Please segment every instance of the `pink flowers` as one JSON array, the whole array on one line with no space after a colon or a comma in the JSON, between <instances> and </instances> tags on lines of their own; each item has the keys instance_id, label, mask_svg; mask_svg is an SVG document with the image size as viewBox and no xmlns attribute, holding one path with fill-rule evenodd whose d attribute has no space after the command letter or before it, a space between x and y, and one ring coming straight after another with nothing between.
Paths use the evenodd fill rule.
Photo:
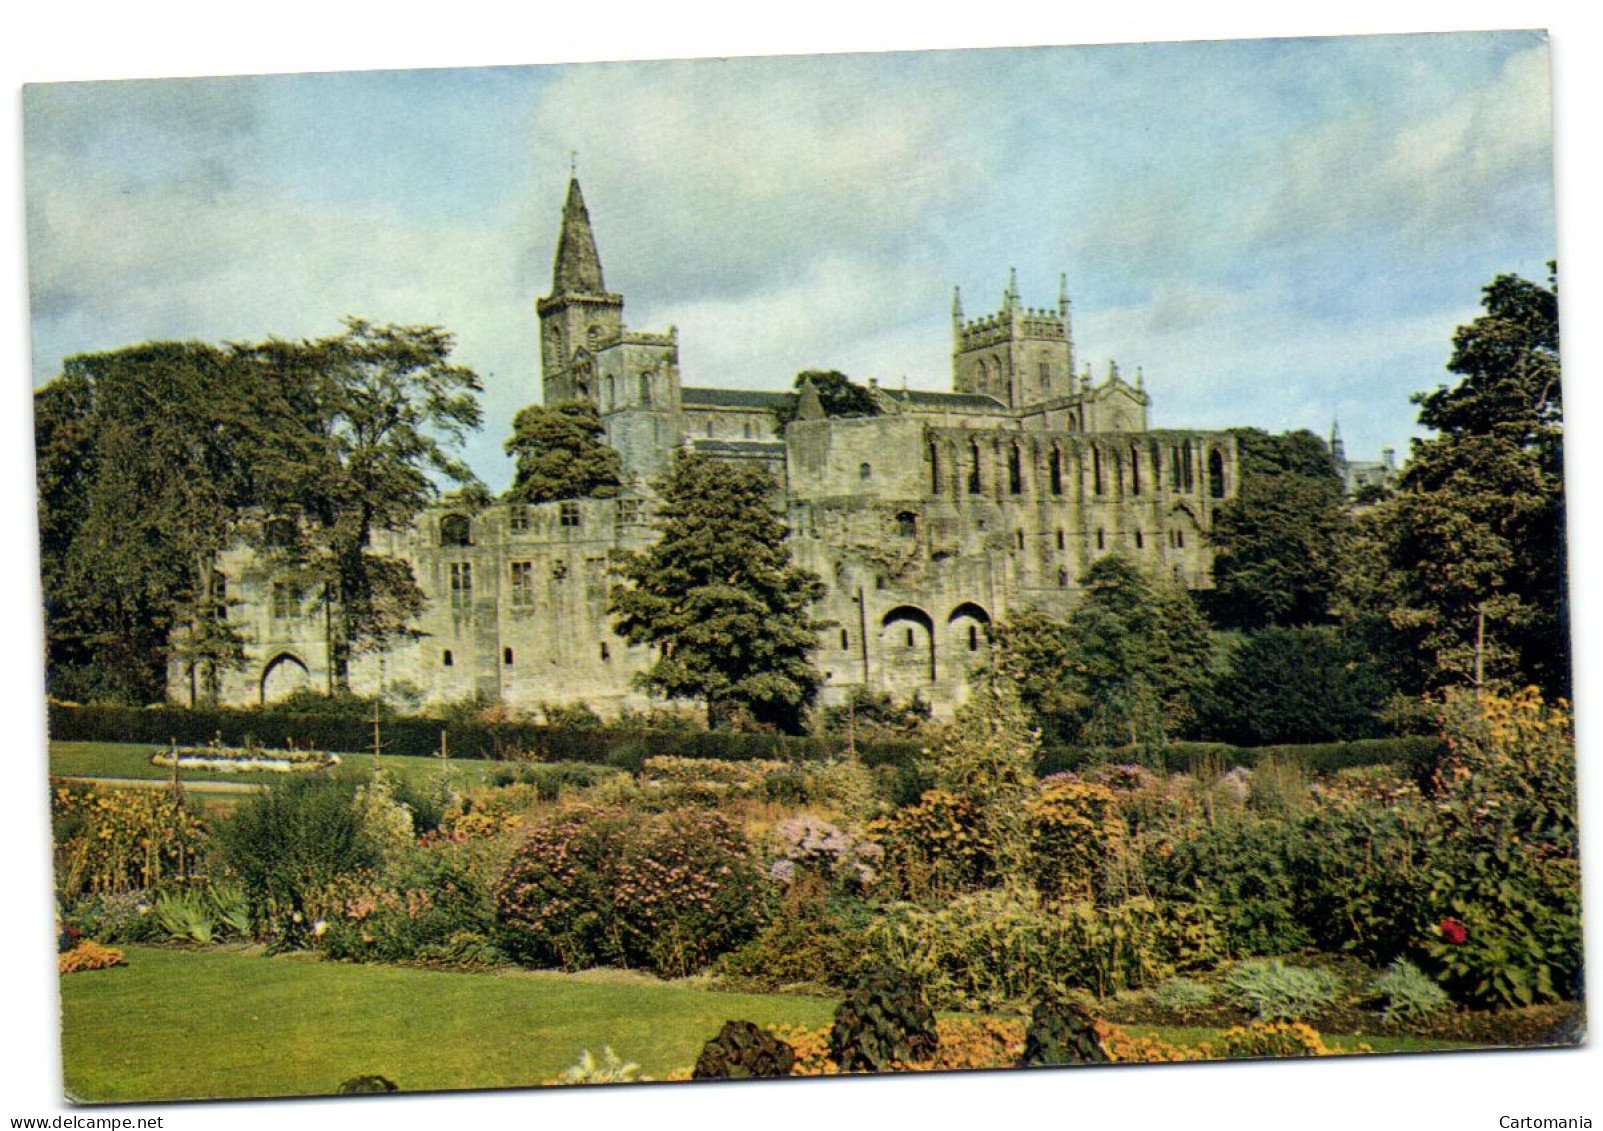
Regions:
<instances>
[{"instance_id":1,"label":"pink flowers","mask_svg":"<svg viewBox=\"0 0 1603 1131\"><path fill-rule=\"evenodd\" d=\"M1442 920L1438 926L1439 933L1443 940L1451 945L1462 945L1468 940L1468 932L1466 926L1456 919L1449 917Z\"/></svg>"}]
</instances>

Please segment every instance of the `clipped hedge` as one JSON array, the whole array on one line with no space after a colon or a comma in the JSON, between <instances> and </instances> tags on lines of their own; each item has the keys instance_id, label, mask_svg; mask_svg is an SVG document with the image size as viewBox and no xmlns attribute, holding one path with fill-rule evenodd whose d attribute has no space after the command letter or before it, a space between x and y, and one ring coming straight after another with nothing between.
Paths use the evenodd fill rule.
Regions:
<instances>
[{"instance_id":1,"label":"clipped hedge","mask_svg":"<svg viewBox=\"0 0 1603 1131\"><path fill-rule=\"evenodd\" d=\"M1446 742L1438 736L1415 735L1312 744L1242 747L1224 743L1176 742L1161 749L1164 768L1171 772L1191 772L1207 767L1228 770L1239 765L1251 768L1264 762L1299 766L1308 771L1321 773L1362 766L1391 765L1406 767L1417 779L1427 779L1447 750ZM1081 768L1095 761L1145 763L1151 754L1132 747L1096 752L1077 747L1043 746L1038 759L1038 772L1043 775Z\"/></svg>"},{"instance_id":2,"label":"clipped hedge","mask_svg":"<svg viewBox=\"0 0 1603 1131\"><path fill-rule=\"evenodd\" d=\"M589 727L556 727L531 723L446 722L425 716L385 718L380 725L385 754L425 756L439 752L442 730L447 734L450 755L462 758L603 764L638 772L646 757L657 756L727 760L817 761L841 755L846 745L840 736L798 736L696 731L681 732ZM55 740L201 745L217 740L228 746L250 745L357 753L372 751L372 722L358 718L254 708L133 707L50 703L49 734ZM1377 764L1406 765L1416 777L1427 778L1447 748L1438 737L1405 736L1318 744L1247 748L1218 743L1176 742L1162 749L1164 765L1171 772L1188 772L1207 765L1227 769L1268 761L1299 765L1312 773ZM1041 775L1076 769L1096 761L1145 762L1144 752L1131 748L1103 752L1068 746L1042 747L1036 768ZM869 768L886 767L916 776L922 744L911 740L857 743L857 756Z\"/></svg>"},{"instance_id":3,"label":"clipped hedge","mask_svg":"<svg viewBox=\"0 0 1603 1131\"><path fill-rule=\"evenodd\" d=\"M798 736L692 731L688 732L556 727L530 723L445 722L426 716L382 718L379 729L385 755L426 756L439 753L443 731L452 758L603 764L638 771L647 757L666 756L733 761L765 760L795 762L823 760L841 754L845 740L829 736ZM349 717L247 708L131 707L50 703L49 734L53 740L202 745L218 740L222 745L310 749L347 753L371 752L373 740L372 721ZM858 744L859 757L869 766L909 764L921 748L915 743Z\"/></svg>"}]
</instances>

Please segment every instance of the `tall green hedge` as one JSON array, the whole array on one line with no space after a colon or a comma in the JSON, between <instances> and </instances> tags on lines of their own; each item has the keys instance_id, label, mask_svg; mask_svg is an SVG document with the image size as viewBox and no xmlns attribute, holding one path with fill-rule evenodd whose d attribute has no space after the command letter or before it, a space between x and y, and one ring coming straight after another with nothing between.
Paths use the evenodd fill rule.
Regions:
<instances>
[{"instance_id":1,"label":"tall green hedge","mask_svg":"<svg viewBox=\"0 0 1603 1131\"><path fill-rule=\"evenodd\" d=\"M658 755L738 761L765 760L799 762L839 756L846 744L837 736L796 736L695 731L688 732L556 727L527 723L446 722L426 717L401 717L380 722L384 754L424 756L438 753L444 731L451 757L602 764L634 770L648 757ZM311 748L346 753L372 751L372 722L355 718L246 708L214 708L83 706L54 703L49 706L49 736L62 741L203 744L217 739L226 745ZM1357 765L1404 764L1417 776L1427 778L1446 748L1438 737L1409 736L1316 744L1248 748L1214 743L1181 742L1162 748L1164 767L1179 773L1210 765L1227 769L1272 760L1319 773ZM1094 760L1145 761L1135 749L1095 752L1078 747L1047 746L1041 750L1037 769L1042 775L1083 767ZM914 767L922 744L902 741L857 744L858 755L867 766Z\"/></svg>"},{"instance_id":2,"label":"tall green hedge","mask_svg":"<svg viewBox=\"0 0 1603 1131\"><path fill-rule=\"evenodd\" d=\"M425 756L439 753L444 732L451 757L579 762L638 769L645 757L660 755L740 761L755 760L804 761L838 756L845 742L835 737L554 727L529 723L446 722L426 717L403 717L381 720L380 735L385 755ZM333 715L282 712L269 709L89 706L52 703L49 708L49 737L61 741L202 744L217 740L224 744L308 748L355 754L373 750L372 721ZM867 765L910 762L920 749L917 743L858 744L858 752Z\"/></svg>"}]
</instances>

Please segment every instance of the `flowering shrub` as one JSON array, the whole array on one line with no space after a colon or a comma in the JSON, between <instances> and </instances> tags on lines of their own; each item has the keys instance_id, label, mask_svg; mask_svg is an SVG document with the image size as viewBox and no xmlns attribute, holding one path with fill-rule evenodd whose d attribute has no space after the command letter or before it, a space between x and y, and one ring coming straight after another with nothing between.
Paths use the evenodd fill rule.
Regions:
<instances>
[{"instance_id":1,"label":"flowering shrub","mask_svg":"<svg viewBox=\"0 0 1603 1131\"><path fill-rule=\"evenodd\" d=\"M1485 1005L1523 1005L1577 996L1581 964L1580 897L1573 730L1566 703L1546 704L1533 688L1508 696L1484 694L1478 704L1468 694L1450 696L1442 711L1449 750L1434 781L1441 823L1431 844L1429 900L1435 928L1422 931L1422 942L1448 987L1465 1001Z\"/></svg>"},{"instance_id":2,"label":"flowering shrub","mask_svg":"<svg viewBox=\"0 0 1603 1131\"><path fill-rule=\"evenodd\" d=\"M1025 811L1029 835L1031 875L1042 895L1089 899L1098 892L1104 862L1122 841L1124 829L1116 811L1116 798L1106 786L1067 781L1054 781L1026 803Z\"/></svg>"},{"instance_id":3,"label":"flowering shrub","mask_svg":"<svg viewBox=\"0 0 1603 1131\"><path fill-rule=\"evenodd\" d=\"M769 869L770 879L788 885L802 874L810 873L830 883L840 882L854 891L866 888L875 878L875 866L883 855L883 849L875 843L862 841L832 824L810 814L803 814L788 819L774 828L769 835L776 855Z\"/></svg>"},{"instance_id":4,"label":"flowering shrub","mask_svg":"<svg viewBox=\"0 0 1603 1131\"><path fill-rule=\"evenodd\" d=\"M127 964L123 952L116 948L103 946L91 940L85 940L72 949L58 955L58 973L63 975L71 973L103 969Z\"/></svg>"},{"instance_id":5,"label":"flowering shrub","mask_svg":"<svg viewBox=\"0 0 1603 1131\"><path fill-rule=\"evenodd\" d=\"M447 844L416 850L389 868L382 879L366 872L339 877L307 911L315 916L311 929L315 945L330 958L368 962L420 962L471 967L495 966L508 961L496 942L495 908L487 888L467 862Z\"/></svg>"},{"instance_id":6,"label":"flowering shrub","mask_svg":"<svg viewBox=\"0 0 1603 1131\"><path fill-rule=\"evenodd\" d=\"M714 797L731 794L749 795L759 791L768 775L788 769L787 763L761 760L734 761L666 756L655 756L644 759L641 780L653 784L703 789Z\"/></svg>"},{"instance_id":7,"label":"flowering shrub","mask_svg":"<svg viewBox=\"0 0 1603 1131\"><path fill-rule=\"evenodd\" d=\"M186 875L204 845L205 823L167 790L113 791L60 787L53 792L52 816L63 842L58 850L58 877L62 893L69 896L85 891L105 893L152 887L169 877Z\"/></svg>"},{"instance_id":8,"label":"flowering shrub","mask_svg":"<svg viewBox=\"0 0 1603 1131\"><path fill-rule=\"evenodd\" d=\"M967 799L942 790L929 790L917 805L903 808L868 825L866 835L882 849L886 884L891 891L910 898L937 900L982 886L993 873L997 844L981 825L979 806Z\"/></svg>"},{"instance_id":9,"label":"flowering shrub","mask_svg":"<svg viewBox=\"0 0 1603 1131\"><path fill-rule=\"evenodd\" d=\"M509 949L521 962L555 963L571 969L606 963L643 965L670 977L690 973L754 935L759 925L762 883L756 861L739 831L719 814L690 810L652 815L580 804L536 822L494 888L493 896Z\"/></svg>"}]
</instances>

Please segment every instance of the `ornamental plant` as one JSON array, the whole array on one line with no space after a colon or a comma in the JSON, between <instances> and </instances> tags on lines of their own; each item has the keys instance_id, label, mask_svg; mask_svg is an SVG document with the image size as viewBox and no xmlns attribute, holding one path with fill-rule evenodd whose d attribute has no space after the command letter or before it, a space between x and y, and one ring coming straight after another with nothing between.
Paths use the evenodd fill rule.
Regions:
<instances>
[{"instance_id":1,"label":"ornamental plant","mask_svg":"<svg viewBox=\"0 0 1603 1131\"><path fill-rule=\"evenodd\" d=\"M906 807L868 824L867 836L882 850L884 887L887 892L922 901L941 902L957 894L985 887L995 873L998 854L997 842L984 825L979 806L967 798L939 789L925 792L917 805Z\"/></svg>"},{"instance_id":2,"label":"ornamental plant","mask_svg":"<svg viewBox=\"0 0 1603 1131\"><path fill-rule=\"evenodd\" d=\"M599 806L575 805L536 821L491 890L507 951L525 965L556 964L572 970L605 963L647 967L664 976L679 977L699 969L754 935L761 925L763 882L755 856L739 830L718 813L692 810L647 814Z\"/></svg>"},{"instance_id":3,"label":"ornamental plant","mask_svg":"<svg viewBox=\"0 0 1603 1131\"><path fill-rule=\"evenodd\" d=\"M1105 786L1062 780L1048 784L1024 805L1030 845L1030 874L1040 892L1045 896L1090 899L1101 894L1103 865L1122 845L1124 828L1120 821L1113 792Z\"/></svg>"},{"instance_id":4,"label":"ornamental plant","mask_svg":"<svg viewBox=\"0 0 1603 1131\"><path fill-rule=\"evenodd\" d=\"M1420 940L1447 987L1463 1001L1486 1006L1526 1005L1578 996L1582 958L1573 722L1565 702L1546 703L1533 687L1509 696L1450 694L1443 708L1443 726L1450 748L1434 783L1441 825L1430 845L1429 908L1435 926L1420 931Z\"/></svg>"},{"instance_id":5,"label":"ornamental plant","mask_svg":"<svg viewBox=\"0 0 1603 1131\"><path fill-rule=\"evenodd\" d=\"M1336 1000L1341 988L1339 979L1328 970L1290 966L1278 959L1250 960L1237 965L1225 980L1226 994L1234 1005L1253 1014L1261 1021L1299 1021L1315 1015Z\"/></svg>"},{"instance_id":6,"label":"ornamental plant","mask_svg":"<svg viewBox=\"0 0 1603 1131\"><path fill-rule=\"evenodd\" d=\"M103 946L91 940L85 940L72 949L58 954L58 975L103 969L127 964L123 952L117 948Z\"/></svg>"},{"instance_id":7,"label":"ornamental plant","mask_svg":"<svg viewBox=\"0 0 1603 1131\"><path fill-rule=\"evenodd\" d=\"M892 967L881 966L868 971L836 1010L829 1040L830 1057L842 1071L883 1072L933 1057L938 1045L935 1016L916 983Z\"/></svg>"},{"instance_id":8,"label":"ornamental plant","mask_svg":"<svg viewBox=\"0 0 1603 1131\"><path fill-rule=\"evenodd\" d=\"M164 790L140 791L102 791L73 787L60 787L52 794L52 817L61 839L57 852L58 882L63 896L70 898L81 892L114 893L153 887L170 878L183 878L191 871L205 843L206 823L188 809L181 796Z\"/></svg>"}]
</instances>

